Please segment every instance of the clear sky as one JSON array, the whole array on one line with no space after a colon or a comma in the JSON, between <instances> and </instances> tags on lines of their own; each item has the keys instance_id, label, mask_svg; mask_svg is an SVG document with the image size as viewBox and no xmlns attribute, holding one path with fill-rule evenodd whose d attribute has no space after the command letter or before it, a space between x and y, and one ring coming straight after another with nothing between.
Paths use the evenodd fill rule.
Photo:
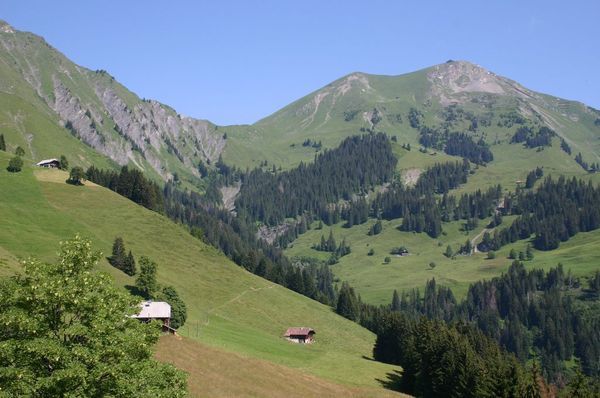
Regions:
<instances>
[{"instance_id":1,"label":"clear sky","mask_svg":"<svg viewBox=\"0 0 600 398\"><path fill-rule=\"evenodd\" d=\"M1 0L0 17L18 29L37 33L75 62L92 69L105 69L141 97L156 99L170 105L183 114L210 120L218 124L251 123L344 75L356 71L378 74L402 74L453 59L468 60L521 83L531 89L582 102L600 109L600 0L545 1L512 0L442 1L329 1L325 0L271 1L157 1L151 0L59 1Z\"/></svg>"}]
</instances>

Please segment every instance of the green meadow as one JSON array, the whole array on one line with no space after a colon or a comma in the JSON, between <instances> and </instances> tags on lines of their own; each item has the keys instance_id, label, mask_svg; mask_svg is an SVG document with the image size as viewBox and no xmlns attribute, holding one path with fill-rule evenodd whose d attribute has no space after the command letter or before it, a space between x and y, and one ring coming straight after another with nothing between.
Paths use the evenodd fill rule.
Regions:
<instances>
[{"instance_id":1,"label":"green meadow","mask_svg":"<svg viewBox=\"0 0 600 398\"><path fill-rule=\"evenodd\" d=\"M123 237L127 250L131 249L135 256L147 255L159 264L159 283L176 287L188 306L188 322L179 332L182 336L219 350L269 362L353 388L381 388L381 381L398 368L369 360L375 336L365 329L337 315L328 307L251 274L231 262L215 249L192 237L183 227L108 190L88 182L81 187L65 184L67 174L58 170L33 169L28 163L21 173L9 173L5 170L10 155L0 152L0 221L0 273L5 276L19 271L18 258L34 256L46 261L54 260L58 247L58 242L78 234L91 239L96 249L108 255L116 235ZM309 346L290 344L281 337L289 326L309 326L317 330L317 342ZM125 287L133 285L134 279L113 268L103 259L98 270L110 273L118 285Z\"/></svg>"}]
</instances>

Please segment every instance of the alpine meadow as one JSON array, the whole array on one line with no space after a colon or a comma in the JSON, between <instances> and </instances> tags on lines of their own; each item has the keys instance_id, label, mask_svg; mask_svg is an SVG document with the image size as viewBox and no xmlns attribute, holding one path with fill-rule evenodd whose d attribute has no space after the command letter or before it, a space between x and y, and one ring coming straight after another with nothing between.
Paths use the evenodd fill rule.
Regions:
<instances>
[{"instance_id":1,"label":"alpine meadow","mask_svg":"<svg viewBox=\"0 0 600 398\"><path fill-rule=\"evenodd\" d=\"M403 397L600 397L600 110L584 103L541 93L469 61L453 59L398 76L353 71L251 124L221 124L185 115L158 100L141 98L106 69L90 69L74 62L40 36L0 22L0 397ZM122 29L113 57L104 57L101 65L122 65L121 45L148 52L147 71L135 70L135 86L170 61L187 70L178 52L188 41L168 16L163 21L179 33L165 33L173 52L158 53L164 41L152 42L145 28L136 35L119 15L107 39ZM250 89L252 64L262 56L281 55L280 63L293 55L277 46L290 40L288 32L259 39L250 29L247 48L230 49L247 58L249 82L235 90ZM230 58L215 49L202 55L216 68ZM333 62L317 47L305 66L320 56L324 72ZM221 79L241 66L229 64L209 79ZM229 26L219 13L205 28L220 20L219 30ZM100 15L91 18L88 35L96 29ZM186 52L192 65L197 61L196 48ZM256 104L276 90L256 93ZM84 43L69 35L67 42L76 48ZM259 42L273 44L269 51L253 47ZM297 50L304 57L309 49L299 44ZM373 31L363 33L373 41L379 40ZM385 29L370 22L362 28Z\"/></svg>"}]
</instances>

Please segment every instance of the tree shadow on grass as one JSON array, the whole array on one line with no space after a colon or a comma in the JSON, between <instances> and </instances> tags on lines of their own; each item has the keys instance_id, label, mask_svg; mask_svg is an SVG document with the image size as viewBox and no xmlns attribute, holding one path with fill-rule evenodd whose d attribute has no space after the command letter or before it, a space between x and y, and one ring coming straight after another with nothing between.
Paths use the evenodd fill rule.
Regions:
<instances>
[{"instance_id":1,"label":"tree shadow on grass","mask_svg":"<svg viewBox=\"0 0 600 398\"><path fill-rule=\"evenodd\" d=\"M402 386L402 372L398 370L391 371L386 374L386 380L379 379L375 380L380 383L384 388L395 391L402 392L401 388Z\"/></svg>"},{"instance_id":2,"label":"tree shadow on grass","mask_svg":"<svg viewBox=\"0 0 600 398\"><path fill-rule=\"evenodd\" d=\"M131 285L125 285L125 289L129 291L130 294L140 297L142 299L146 299L145 295L142 292L142 291L135 286Z\"/></svg>"}]
</instances>

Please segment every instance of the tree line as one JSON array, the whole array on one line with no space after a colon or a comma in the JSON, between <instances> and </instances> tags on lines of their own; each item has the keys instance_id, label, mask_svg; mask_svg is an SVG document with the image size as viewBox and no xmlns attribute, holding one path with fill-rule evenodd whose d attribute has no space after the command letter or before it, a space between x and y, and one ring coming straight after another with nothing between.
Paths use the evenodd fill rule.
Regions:
<instances>
[{"instance_id":1,"label":"tree line","mask_svg":"<svg viewBox=\"0 0 600 398\"><path fill-rule=\"evenodd\" d=\"M460 322L469 324L477 328L489 338L494 340L524 363L535 357L539 360L546 378L558 384L564 384L570 375L565 362L577 357L583 372L590 377L600 377L600 323L594 312L600 308L594 292L596 278L590 278L589 289L585 289L577 278L565 272L561 264L545 272L538 269L526 270L521 261L516 260L502 276L486 281L480 281L470 285L465 300L459 303L449 288L436 284L434 279L428 281L423 294L417 289L393 295L390 309L415 317L424 316L431 319L453 323Z\"/></svg>"},{"instance_id":2,"label":"tree line","mask_svg":"<svg viewBox=\"0 0 600 398\"><path fill-rule=\"evenodd\" d=\"M589 289L581 291L580 281L564 271L560 265L546 272L539 270L526 271L521 262L515 261L506 273L489 281L481 281L470 285L466 299L458 303L450 288L438 285L434 279L428 281L422 295L418 288L398 294L395 290L390 305L376 306L364 303L349 284L342 283L335 308L337 313L366 327L377 335L374 351L375 359L403 366L403 378L396 380L394 387L404 392L421 396L527 396L525 392L541 394L532 396L554 396L549 381L557 388L565 388L576 396L587 397L600 392L598 380L600 369L600 326L597 312L600 308L595 293L600 287L600 271L589 280ZM524 369L523 364L536 363L534 377ZM575 370L567 368L566 362L575 359L577 365Z\"/></svg>"},{"instance_id":3,"label":"tree line","mask_svg":"<svg viewBox=\"0 0 600 398\"><path fill-rule=\"evenodd\" d=\"M549 250L556 249L560 243L566 241L579 232L586 232L600 228L600 189L591 183L575 178L567 179L561 176L557 179L547 177L536 191L519 190L515 198L505 198L505 207L501 210L506 214L520 215L510 226L501 230L496 230L491 240L487 245L492 250L496 250L505 245L521 239L527 239L534 235L533 244L536 249L543 250Z\"/></svg>"},{"instance_id":4,"label":"tree line","mask_svg":"<svg viewBox=\"0 0 600 398\"><path fill-rule=\"evenodd\" d=\"M257 168L242 176L242 187L236 202L236 208L239 213L270 226L279 224L287 218L301 215L306 212L316 215L320 214L329 204L337 202L342 199L347 201L352 199L353 194L365 192L392 179L397 160L393 154L388 137L382 133L370 134L346 138L337 148L316 155L314 162L307 164L302 163L294 169L275 174Z\"/></svg>"}]
</instances>

